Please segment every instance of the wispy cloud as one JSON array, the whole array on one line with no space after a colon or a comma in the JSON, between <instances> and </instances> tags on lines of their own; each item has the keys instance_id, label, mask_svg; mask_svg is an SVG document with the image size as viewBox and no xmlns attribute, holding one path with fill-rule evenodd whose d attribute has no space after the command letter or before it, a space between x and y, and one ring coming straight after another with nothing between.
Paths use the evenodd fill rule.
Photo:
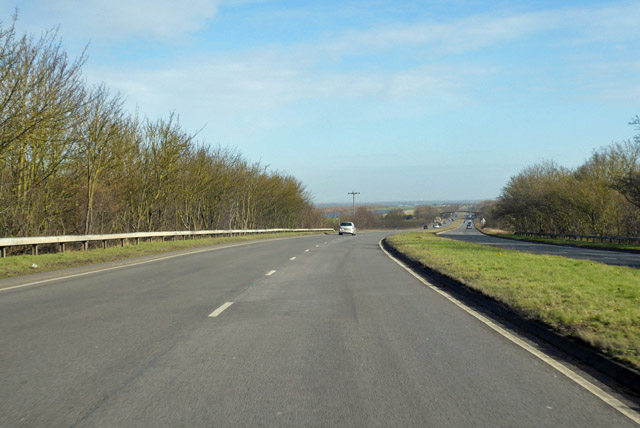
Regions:
<instances>
[{"instance_id":1,"label":"wispy cloud","mask_svg":"<svg viewBox=\"0 0 640 428\"><path fill-rule=\"evenodd\" d=\"M66 34L84 38L86 43L88 39L97 40L127 40L133 37L139 37L162 41L166 41L202 30L215 16L220 2L216 0L190 0L187 6L181 2L169 0L36 0L24 2L18 5L21 19L40 21L47 21L45 28L64 23L63 29Z\"/></svg>"},{"instance_id":2,"label":"wispy cloud","mask_svg":"<svg viewBox=\"0 0 640 428\"><path fill-rule=\"evenodd\" d=\"M450 61L462 53L503 45L528 37L539 37L547 32L562 30L566 34L552 40L563 44L583 43L589 39L607 40L636 37L640 28L630 16L640 16L640 5L626 4L621 6L554 10L508 14L482 14L441 22L390 25L358 31L349 30L330 36L321 37L313 43L267 46L257 45L244 51L199 53L149 69L104 68L92 70L92 74L142 104L144 110L148 106L181 109L184 104L225 116L248 111L267 111L296 102L315 99L345 100L370 97L393 102L419 98L425 104L433 100L442 106L473 104L475 84L504 72L500 67L474 58ZM203 16L214 17L216 4L202 0L187 12L175 9L168 1L155 6L156 14L134 31L158 31L161 37L165 31L154 27L170 28L179 32L195 31L204 24ZM419 61L394 64L378 69L358 64L356 59L368 55L379 57L387 51L403 51L426 52ZM114 19L126 6L120 2L108 19ZM340 63L355 59L356 63L347 68L341 67ZM119 22L120 28L135 27L134 22ZM580 72L598 74L593 65ZM159 23L164 21L177 23L173 26ZM430 58L431 51L437 53L436 58ZM591 83L592 88L598 88L598 83Z\"/></svg>"},{"instance_id":3,"label":"wispy cloud","mask_svg":"<svg viewBox=\"0 0 640 428\"><path fill-rule=\"evenodd\" d=\"M640 34L636 19L640 14L640 4L626 3L621 5L587 8L567 8L517 13L495 12L450 19L390 24L359 30L346 28L339 32L318 34L313 42L272 45L262 45L257 40L253 46L230 52L193 51L183 57L147 63L89 65L86 71L91 81L104 81L112 88L120 91L149 115L164 114L171 109L187 112L196 109L211 116L228 117L248 112L265 112L311 100L330 100L338 103L342 100L375 99L377 103L404 103L405 111L410 110L411 100L420 100L420 106L433 105L444 108L476 104L478 84L483 84L506 72L501 64L493 64L485 59L465 54L506 45L523 39L540 37L551 32L562 32L562 37L553 37L554 43L569 44L632 39ZM140 37L163 41L179 36L204 31L216 16L218 8L237 7L262 0L194 0L186 8L170 0L95 0L89 3L78 0L37 0L29 4L60 18L65 27L76 26L76 31L112 39ZM580 73L586 74L583 97L624 97L637 92L618 90L592 77L602 74L594 64L581 64ZM387 54L402 56L397 63L393 57L384 66L370 67L367 58L383 61ZM605 73L608 82L615 80L616 70ZM558 90L543 76L546 87Z\"/></svg>"},{"instance_id":4,"label":"wispy cloud","mask_svg":"<svg viewBox=\"0 0 640 428\"><path fill-rule=\"evenodd\" d=\"M436 21L397 25L358 31L348 31L342 38L327 46L337 51L368 53L395 49L414 49L418 47L426 47L437 50L443 53L459 53L515 40L524 36L533 34L553 28L553 23L549 21L545 14L527 14L512 16L497 16L481 15L444 22Z\"/></svg>"},{"instance_id":5,"label":"wispy cloud","mask_svg":"<svg viewBox=\"0 0 640 428\"><path fill-rule=\"evenodd\" d=\"M111 87L127 95L131 101L140 104L144 111L162 106L166 109L196 109L224 117L250 112L269 111L295 103L314 100L338 103L351 100L374 99L388 103L401 102L408 99L420 99L423 104L437 99L439 103L458 104L465 101L466 83L473 74L477 77L493 70L475 69L471 66L462 69L446 66L422 66L395 71L355 71L323 70L298 64L294 59L284 55L278 58L249 55L242 58L202 58L162 69L148 70L111 69L89 70L93 77L102 79Z\"/></svg>"},{"instance_id":6,"label":"wispy cloud","mask_svg":"<svg viewBox=\"0 0 640 428\"><path fill-rule=\"evenodd\" d=\"M350 30L322 45L325 50L335 55L347 54L364 55L399 49L423 49L440 54L458 54L490 47L503 45L529 37L537 37L550 32L563 32L563 40L567 43L589 43L599 41L631 40L640 36L640 4L633 2L604 7L578 8L565 8L561 7L547 10L514 13L510 12L497 12L485 13L445 20L428 20L409 24L403 23L394 24L362 30Z\"/></svg>"}]
</instances>

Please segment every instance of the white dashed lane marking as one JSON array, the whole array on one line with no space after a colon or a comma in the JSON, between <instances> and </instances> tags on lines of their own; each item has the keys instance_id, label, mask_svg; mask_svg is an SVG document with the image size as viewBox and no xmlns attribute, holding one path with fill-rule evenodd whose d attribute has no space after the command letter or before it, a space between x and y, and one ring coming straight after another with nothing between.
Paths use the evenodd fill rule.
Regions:
<instances>
[{"instance_id":1,"label":"white dashed lane marking","mask_svg":"<svg viewBox=\"0 0 640 428\"><path fill-rule=\"evenodd\" d=\"M234 303L232 302L226 302L209 315L208 317L216 317L226 309Z\"/></svg>"}]
</instances>

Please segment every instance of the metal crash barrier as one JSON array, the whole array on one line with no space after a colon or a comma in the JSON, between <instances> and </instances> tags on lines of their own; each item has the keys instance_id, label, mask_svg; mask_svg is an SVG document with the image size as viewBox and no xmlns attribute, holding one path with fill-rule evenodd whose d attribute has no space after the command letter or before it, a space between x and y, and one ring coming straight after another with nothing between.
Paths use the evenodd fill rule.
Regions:
<instances>
[{"instance_id":1,"label":"metal crash barrier","mask_svg":"<svg viewBox=\"0 0 640 428\"><path fill-rule=\"evenodd\" d=\"M92 235L71 235L36 237L10 238L0 238L0 257L7 257L7 249L11 247L22 246L30 246L33 255L38 255L38 247L42 245L57 245L59 252L65 252L65 244L72 243L82 243L82 250L87 250L90 242L101 242L103 248L106 248L109 241L119 241L120 245L124 246L126 241L133 241L137 244L142 240L146 239L151 240L155 238L164 240L169 239L175 240L177 237L183 239L202 237L240 236L249 235L275 233L298 232L332 232L335 230L328 228L319 228L315 229L260 229L244 230L240 229L228 230L179 231L155 232L141 232L114 234Z\"/></svg>"}]
</instances>

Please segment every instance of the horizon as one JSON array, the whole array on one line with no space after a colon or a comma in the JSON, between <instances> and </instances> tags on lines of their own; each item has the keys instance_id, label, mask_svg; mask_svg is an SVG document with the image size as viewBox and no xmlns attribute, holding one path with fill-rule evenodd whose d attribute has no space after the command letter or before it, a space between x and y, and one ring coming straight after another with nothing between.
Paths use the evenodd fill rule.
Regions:
<instances>
[{"instance_id":1,"label":"horizon","mask_svg":"<svg viewBox=\"0 0 640 428\"><path fill-rule=\"evenodd\" d=\"M364 202L360 202L356 201L356 207L361 206L438 206L457 205L476 204L488 200L462 200L440 201L436 200L432 201L421 201L386 201ZM343 207L352 207L352 203L336 202L326 202L324 203L313 204L317 208Z\"/></svg>"}]
</instances>

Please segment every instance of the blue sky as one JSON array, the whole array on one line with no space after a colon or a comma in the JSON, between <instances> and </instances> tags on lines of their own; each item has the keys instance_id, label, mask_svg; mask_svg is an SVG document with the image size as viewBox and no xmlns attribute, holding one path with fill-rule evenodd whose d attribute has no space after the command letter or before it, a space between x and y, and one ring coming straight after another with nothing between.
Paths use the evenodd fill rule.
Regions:
<instances>
[{"instance_id":1,"label":"blue sky","mask_svg":"<svg viewBox=\"0 0 640 428\"><path fill-rule=\"evenodd\" d=\"M167 0L0 0L0 19L7 24L14 9L19 8L19 30L34 33L59 25L59 34L68 52L76 57L88 43L84 73L89 83L103 82L126 97L128 109L153 119L177 112L186 131L199 132L201 142L237 148L248 159L292 175L306 185L315 202L351 203L350 190L360 191L360 201L495 199L509 178L535 162L551 159L568 168L581 164L597 148L633 137L634 131L627 122L640 112L640 1L478 1L470 0L428 1L338 1L198 0L183 2Z\"/></svg>"}]
</instances>

